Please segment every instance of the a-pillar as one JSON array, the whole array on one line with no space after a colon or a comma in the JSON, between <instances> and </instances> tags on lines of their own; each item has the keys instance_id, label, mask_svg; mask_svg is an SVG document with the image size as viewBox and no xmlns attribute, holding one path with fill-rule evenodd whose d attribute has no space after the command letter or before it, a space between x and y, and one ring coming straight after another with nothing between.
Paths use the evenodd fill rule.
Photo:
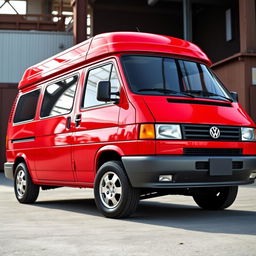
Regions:
<instances>
[{"instance_id":1,"label":"a-pillar","mask_svg":"<svg viewBox=\"0 0 256 256\"><path fill-rule=\"evenodd\" d=\"M87 12L88 0L74 0L71 2L73 9L73 30L74 40L74 44L77 44L87 39Z\"/></svg>"}]
</instances>

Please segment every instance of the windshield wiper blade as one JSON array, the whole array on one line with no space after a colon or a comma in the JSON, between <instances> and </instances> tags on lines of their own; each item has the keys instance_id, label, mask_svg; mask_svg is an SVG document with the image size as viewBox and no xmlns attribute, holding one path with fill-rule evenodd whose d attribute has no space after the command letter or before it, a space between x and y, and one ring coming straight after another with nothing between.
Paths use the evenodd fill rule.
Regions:
<instances>
[{"instance_id":1,"label":"windshield wiper blade","mask_svg":"<svg viewBox=\"0 0 256 256\"><path fill-rule=\"evenodd\" d=\"M145 88L143 89L139 89L138 92L147 91L153 91L167 93L176 94L183 95L181 96L185 95L189 97L193 97L195 96L189 93L184 92L180 92L173 90L161 88Z\"/></svg>"},{"instance_id":2,"label":"windshield wiper blade","mask_svg":"<svg viewBox=\"0 0 256 256\"><path fill-rule=\"evenodd\" d=\"M222 95L216 94L211 92L199 90L188 90L185 92L197 94L204 96L214 96L222 98L227 100L231 102L233 102L233 100L229 98Z\"/></svg>"},{"instance_id":3,"label":"windshield wiper blade","mask_svg":"<svg viewBox=\"0 0 256 256\"><path fill-rule=\"evenodd\" d=\"M174 93L175 94L179 92L173 90L161 88L145 88L143 89L139 89L138 92L147 91L154 91L166 93Z\"/></svg>"}]
</instances>

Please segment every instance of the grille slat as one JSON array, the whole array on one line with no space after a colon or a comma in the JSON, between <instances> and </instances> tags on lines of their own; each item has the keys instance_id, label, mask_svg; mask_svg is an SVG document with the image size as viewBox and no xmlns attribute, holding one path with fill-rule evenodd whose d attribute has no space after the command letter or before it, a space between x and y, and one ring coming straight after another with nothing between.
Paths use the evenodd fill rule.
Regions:
<instances>
[{"instance_id":1,"label":"grille slat","mask_svg":"<svg viewBox=\"0 0 256 256\"><path fill-rule=\"evenodd\" d=\"M231 134L229 133L234 134L240 134L240 131L228 131L222 130L221 132L225 134Z\"/></svg>"},{"instance_id":2,"label":"grille slat","mask_svg":"<svg viewBox=\"0 0 256 256\"><path fill-rule=\"evenodd\" d=\"M186 140L200 140L221 141L240 141L241 136L240 131L240 127L225 126L217 125L199 125L183 124L182 127L183 138ZM211 127L212 127L215 126L220 129L220 134L219 138L215 139L211 137L210 132Z\"/></svg>"},{"instance_id":3,"label":"grille slat","mask_svg":"<svg viewBox=\"0 0 256 256\"><path fill-rule=\"evenodd\" d=\"M199 134L201 135L196 135L198 139L198 137L204 137L206 138L210 137L206 134ZM189 135L187 135L187 138L191 137L189 138L193 138L196 136L193 134Z\"/></svg>"}]
</instances>

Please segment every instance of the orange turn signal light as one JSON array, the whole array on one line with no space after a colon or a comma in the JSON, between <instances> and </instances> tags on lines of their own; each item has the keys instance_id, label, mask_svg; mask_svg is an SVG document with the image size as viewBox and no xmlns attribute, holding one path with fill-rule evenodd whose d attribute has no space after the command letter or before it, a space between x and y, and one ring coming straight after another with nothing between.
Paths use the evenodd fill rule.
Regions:
<instances>
[{"instance_id":1,"label":"orange turn signal light","mask_svg":"<svg viewBox=\"0 0 256 256\"><path fill-rule=\"evenodd\" d=\"M8 136L6 136L6 143L5 146L7 150L8 148Z\"/></svg>"},{"instance_id":2,"label":"orange turn signal light","mask_svg":"<svg viewBox=\"0 0 256 256\"><path fill-rule=\"evenodd\" d=\"M139 135L139 139L155 139L155 129L154 124L141 124L140 127Z\"/></svg>"}]
</instances>

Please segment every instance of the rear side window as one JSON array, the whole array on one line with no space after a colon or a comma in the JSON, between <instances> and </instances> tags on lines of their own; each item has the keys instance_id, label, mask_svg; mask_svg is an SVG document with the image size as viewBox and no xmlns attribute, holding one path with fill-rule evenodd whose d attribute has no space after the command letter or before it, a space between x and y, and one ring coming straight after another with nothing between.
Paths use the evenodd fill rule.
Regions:
<instances>
[{"instance_id":1,"label":"rear side window","mask_svg":"<svg viewBox=\"0 0 256 256\"><path fill-rule=\"evenodd\" d=\"M41 117L45 117L61 115L66 114L71 112L73 105L76 89L77 85L78 77L77 75L70 77L49 85L46 88L44 96L40 114Z\"/></svg>"},{"instance_id":2,"label":"rear side window","mask_svg":"<svg viewBox=\"0 0 256 256\"><path fill-rule=\"evenodd\" d=\"M36 90L25 94L20 97L17 106L16 111L14 117L14 123L25 122L23 121L33 120L35 116L38 99L40 92L40 90Z\"/></svg>"}]
</instances>

